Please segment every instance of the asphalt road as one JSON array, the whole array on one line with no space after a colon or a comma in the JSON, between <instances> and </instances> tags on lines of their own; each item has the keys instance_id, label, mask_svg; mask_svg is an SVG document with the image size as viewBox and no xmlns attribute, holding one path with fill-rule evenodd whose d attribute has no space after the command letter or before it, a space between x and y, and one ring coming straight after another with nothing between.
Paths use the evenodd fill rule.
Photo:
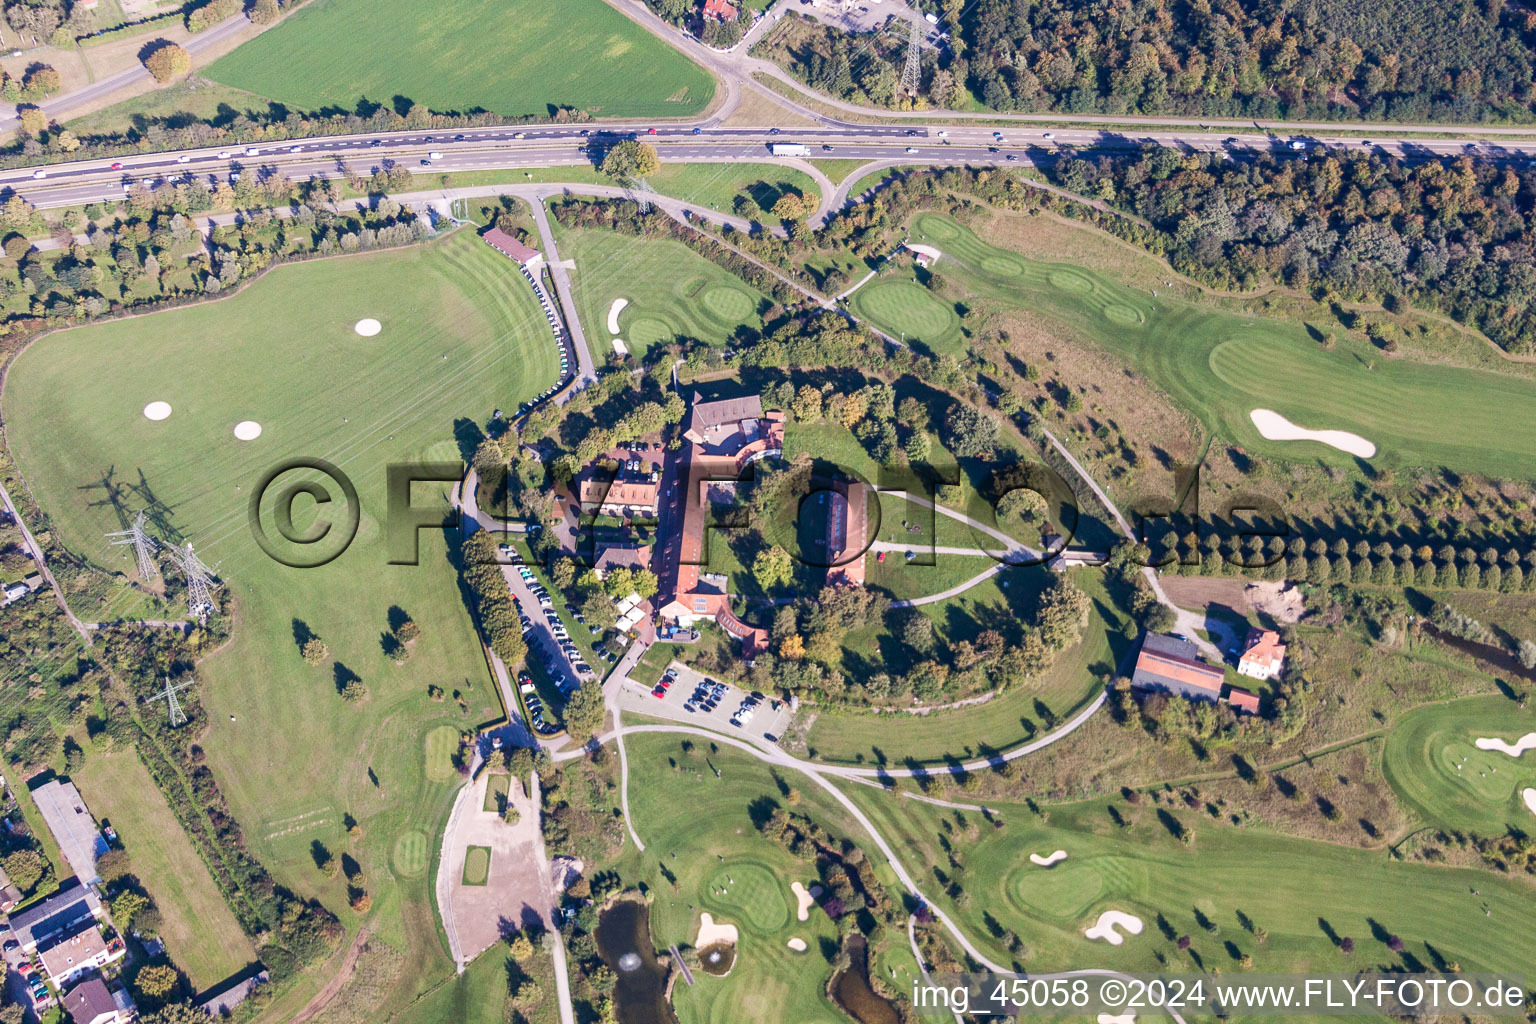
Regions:
<instances>
[{"instance_id":1,"label":"asphalt road","mask_svg":"<svg viewBox=\"0 0 1536 1024\"><path fill-rule=\"evenodd\" d=\"M672 125L652 128L637 124L591 129L585 138L577 127L491 128L448 134L409 132L333 137L229 149L199 149L74 162L0 171L0 194L12 189L40 207L58 207L122 197L126 186L146 180L156 185L189 177L224 181L233 173L284 176L295 179L371 172L394 161L421 175L590 164L606 142L631 133L656 145L664 162L784 162L804 155L774 156L769 147L779 142L805 145L811 158L855 159L929 165L960 163L1038 163L1055 159L1064 147L1092 151L1128 150L1155 145L1228 154L1235 158L1270 152L1298 157L1307 155L1290 147L1303 141L1308 149L1371 149L1411 160L1451 158L1466 153L1491 160L1536 164L1536 139L1471 142L1459 139L1372 139L1351 135L1298 139L1250 133L1220 137L1201 132L1164 131L1128 134L1094 129L912 127L845 125L783 130Z\"/></svg>"}]
</instances>

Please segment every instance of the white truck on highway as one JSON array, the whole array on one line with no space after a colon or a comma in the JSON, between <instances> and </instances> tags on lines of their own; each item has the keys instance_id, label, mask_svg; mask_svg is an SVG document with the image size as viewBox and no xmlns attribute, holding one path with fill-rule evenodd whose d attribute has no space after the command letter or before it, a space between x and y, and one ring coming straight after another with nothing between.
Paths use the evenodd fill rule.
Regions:
<instances>
[{"instance_id":1,"label":"white truck on highway","mask_svg":"<svg viewBox=\"0 0 1536 1024\"><path fill-rule=\"evenodd\" d=\"M772 143L769 147L771 153L776 156L804 156L809 154L809 148L806 144L783 143Z\"/></svg>"}]
</instances>

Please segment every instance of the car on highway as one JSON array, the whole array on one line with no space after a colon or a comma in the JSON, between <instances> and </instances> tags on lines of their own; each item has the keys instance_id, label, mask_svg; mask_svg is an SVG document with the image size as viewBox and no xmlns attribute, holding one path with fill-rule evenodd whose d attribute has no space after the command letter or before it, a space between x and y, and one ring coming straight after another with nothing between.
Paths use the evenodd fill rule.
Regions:
<instances>
[{"instance_id":1,"label":"car on highway","mask_svg":"<svg viewBox=\"0 0 1536 1024\"><path fill-rule=\"evenodd\" d=\"M910 147L910 146L905 149L906 154L916 154L920 151L915 147Z\"/></svg>"},{"instance_id":2,"label":"car on highway","mask_svg":"<svg viewBox=\"0 0 1536 1024\"><path fill-rule=\"evenodd\" d=\"M443 153L440 151L431 151L428 155L429 158L433 160L441 159L443 157Z\"/></svg>"},{"instance_id":3,"label":"car on highway","mask_svg":"<svg viewBox=\"0 0 1536 1024\"><path fill-rule=\"evenodd\" d=\"M427 159L420 160L420 165L429 167L432 166L431 160Z\"/></svg>"},{"instance_id":4,"label":"car on highway","mask_svg":"<svg viewBox=\"0 0 1536 1024\"><path fill-rule=\"evenodd\" d=\"M191 159L189 155L183 154L178 156L176 162L179 164L185 164L190 163Z\"/></svg>"},{"instance_id":5,"label":"car on highway","mask_svg":"<svg viewBox=\"0 0 1536 1024\"><path fill-rule=\"evenodd\" d=\"M1006 160L1011 162L1017 160L1017 155L1010 153L1005 156Z\"/></svg>"},{"instance_id":6,"label":"car on highway","mask_svg":"<svg viewBox=\"0 0 1536 1024\"><path fill-rule=\"evenodd\" d=\"M691 130L691 134L695 135L699 135L702 133L702 129L699 127L695 127Z\"/></svg>"},{"instance_id":7,"label":"car on highway","mask_svg":"<svg viewBox=\"0 0 1536 1024\"><path fill-rule=\"evenodd\" d=\"M32 173L32 179L43 179L47 177L47 172L44 170L37 170Z\"/></svg>"},{"instance_id":8,"label":"car on highway","mask_svg":"<svg viewBox=\"0 0 1536 1024\"><path fill-rule=\"evenodd\" d=\"M1054 132L1047 131L1042 134L1042 138L1046 140L1050 140L1054 139Z\"/></svg>"},{"instance_id":9,"label":"car on highway","mask_svg":"<svg viewBox=\"0 0 1536 1024\"><path fill-rule=\"evenodd\" d=\"M302 152L304 148L302 145L295 145L289 147L289 153L295 153Z\"/></svg>"},{"instance_id":10,"label":"car on highway","mask_svg":"<svg viewBox=\"0 0 1536 1024\"><path fill-rule=\"evenodd\" d=\"M1289 148L1294 151L1305 151L1307 148L1307 142L1300 140L1294 140L1289 143Z\"/></svg>"},{"instance_id":11,"label":"car on highway","mask_svg":"<svg viewBox=\"0 0 1536 1024\"><path fill-rule=\"evenodd\" d=\"M657 129L653 127L647 130L646 135L657 135Z\"/></svg>"},{"instance_id":12,"label":"car on highway","mask_svg":"<svg viewBox=\"0 0 1536 1024\"><path fill-rule=\"evenodd\" d=\"M830 152L834 150L833 146L829 144L823 144L821 148L823 152Z\"/></svg>"},{"instance_id":13,"label":"car on highway","mask_svg":"<svg viewBox=\"0 0 1536 1024\"><path fill-rule=\"evenodd\" d=\"M119 162L114 162L110 165L110 169L117 170L121 170L124 166L122 162L118 161Z\"/></svg>"},{"instance_id":14,"label":"car on highway","mask_svg":"<svg viewBox=\"0 0 1536 1024\"><path fill-rule=\"evenodd\" d=\"M254 147L250 147L245 150L245 156L256 156L260 153L259 149Z\"/></svg>"}]
</instances>

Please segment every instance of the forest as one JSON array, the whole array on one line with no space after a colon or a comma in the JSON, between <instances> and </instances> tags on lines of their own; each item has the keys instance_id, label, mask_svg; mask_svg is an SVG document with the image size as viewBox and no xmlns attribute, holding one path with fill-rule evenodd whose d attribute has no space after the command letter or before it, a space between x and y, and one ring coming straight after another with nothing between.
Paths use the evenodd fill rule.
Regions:
<instances>
[{"instance_id":1,"label":"forest","mask_svg":"<svg viewBox=\"0 0 1536 1024\"><path fill-rule=\"evenodd\" d=\"M1148 114L1466 122L1499 119L1530 121L1536 109L1532 48L1536 41L1536 12L1505 0L1201 0L1173 3L1164 0L981 0L956 11L960 27L950 70L993 109Z\"/></svg>"}]
</instances>

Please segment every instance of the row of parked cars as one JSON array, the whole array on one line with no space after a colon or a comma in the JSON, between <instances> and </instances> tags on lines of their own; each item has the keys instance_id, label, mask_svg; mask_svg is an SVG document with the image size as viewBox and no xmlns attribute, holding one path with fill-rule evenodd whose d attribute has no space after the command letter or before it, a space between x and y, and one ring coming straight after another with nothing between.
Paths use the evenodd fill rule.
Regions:
<instances>
[{"instance_id":1,"label":"row of parked cars","mask_svg":"<svg viewBox=\"0 0 1536 1024\"><path fill-rule=\"evenodd\" d=\"M756 710L765 698L760 694L755 692L745 697L731 719L731 724L740 727L745 727L755 715Z\"/></svg>"},{"instance_id":2,"label":"row of parked cars","mask_svg":"<svg viewBox=\"0 0 1536 1024\"><path fill-rule=\"evenodd\" d=\"M563 658L556 656L554 652L546 652L544 660L562 691L568 693L577 686L577 681L564 674L560 669L561 660L565 661L580 678L595 674L571 638L565 625L554 608L553 601L547 590L527 566L519 565L516 569L537 601ZM521 632L526 636L534 629L530 614L520 609ZM583 625L586 621L578 614L578 619Z\"/></svg>"},{"instance_id":3,"label":"row of parked cars","mask_svg":"<svg viewBox=\"0 0 1536 1024\"><path fill-rule=\"evenodd\" d=\"M700 681L690 698L684 705L685 711L693 714L699 710L712 711L716 709L720 700L724 697L726 690L725 684L706 678Z\"/></svg>"},{"instance_id":4,"label":"row of parked cars","mask_svg":"<svg viewBox=\"0 0 1536 1024\"><path fill-rule=\"evenodd\" d=\"M526 671L519 674L519 688L535 731L541 735L550 735L558 732L560 727L546 721L543 716L543 705L534 685L532 678Z\"/></svg>"}]
</instances>

